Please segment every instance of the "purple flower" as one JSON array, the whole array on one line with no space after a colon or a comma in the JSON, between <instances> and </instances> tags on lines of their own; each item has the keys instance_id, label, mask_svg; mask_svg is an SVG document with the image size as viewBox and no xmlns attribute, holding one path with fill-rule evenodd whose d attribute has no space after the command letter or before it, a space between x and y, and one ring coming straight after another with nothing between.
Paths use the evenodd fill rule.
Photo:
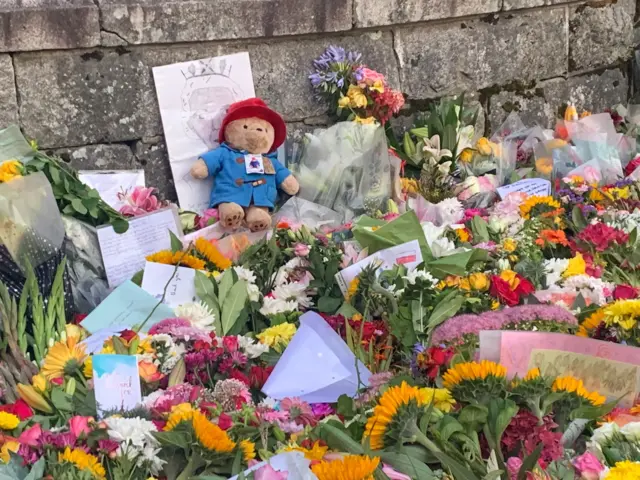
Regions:
<instances>
[{"instance_id":1,"label":"purple flower","mask_svg":"<svg viewBox=\"0 0 640 480\"><path fill-rule=\"evenodd\" d=\"M331 405L327 403L320 403L316 404L312 404L312 411L316 418L321 419L327 416L331 415L335 412Z\"/></svg>"},{"instance_id":2,"label":"purple flower","mask_svg":"<svg viewBox=\"0 0 640 480\"><path fill-rule=\"evenodd\" d=\"M557 323L564 323L575 326L578 326L578 321L574 315L564 308L554 305L524 305L517 307L503 310L502 312L508 320L508 323L515 323L541 321L545 321Z\"/></svg>"}]
</instances>

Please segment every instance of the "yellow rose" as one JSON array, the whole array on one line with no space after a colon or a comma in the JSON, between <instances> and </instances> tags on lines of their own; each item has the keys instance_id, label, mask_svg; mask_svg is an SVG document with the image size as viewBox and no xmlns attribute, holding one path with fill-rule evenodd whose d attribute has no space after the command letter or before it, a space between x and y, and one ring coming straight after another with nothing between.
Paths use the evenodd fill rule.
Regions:
<instances>
[{"instance_id":1,"label":"yellow rose","mask_svg":"<svg viewBox=\"0 0 640 480\"><path fill-rule=\"evenodd\" d=\"M476 148L480 154L484 156L488 156L492 154L493 149L492 151L491 143L486 137L482 137L477 141Z\"/></svg>"},{"instance_id":2,"label":"yellow rose","mask_svg":"<svg viewBox=\"0 0 640 480\"><path fill-rule=\"evenodd\" d=\"M380 80L376 80L373 85L369 87L370 90L379 92L380 93L384 93L384 83Z\"/></svg>"},{"instance_id":3,"label":"yellow rose","mask_svg":"<svg viewBox=\"0 0 640 480\"><path fill-rule=\"evenodd\" d=\"M360 87L353 85L349 87L347 95L352 105L357 108L364 108L367 106L368 102L367 98Z\"/></svg>"},{"instance_id":4,"label":"yellow rose","mask_svg":"<svg viewBox=\"0 0 640 480\"><path fill-rule=\"evenodd\" d=\"M458 287L460 284L460 277L450 275L446 277L444 281L447 287Z\"/></svg>"},{"instance_id":5,"label":"yellow rose","mask_svg":"<svg viewBox=\"0 0 640 480\"><path fill-rule=\"evenodd\" d=\"M503 246L504 251L510 253L516 250L517 246L517 242L510 238L506 238L508 239L505 239L502 246Z\"/></svg>"},{"instance_id":6,"label":"yellow rose","mask_svg":"<svg viewBox=\"0 0 640 480\"><path fill-rule=\"evenodd\" d=\"M471 287L470 280L467 278L462 278L461 280L460 278L459 288L464 291L471 291Z\"/></svg>"},{"instance_id":7,"label":"yellow rose","mask_svg":"<svg viewBox=\"0 0 640 480\"><path fill-rule=\"evenodd\" d=\"M511 290L515 290L518 286L520 282L519 278L517 277L517 273L512 270L505 270L501 272L500 277L503 280L509 283Z\"/></svg>"},{"instance_id":8,"label":"yellow rose","mask_svg":"<svg viewBox=\"0 0 640 480\"><path fill-rule=\"evenodd\" d=\"M348 96L344 96L340 98L338 102L338 106L341 108L348 108L350 105L351 101L349 97Z\"/></svg>"},{"instance_id":9,"label":"yellow rose","mask_svg":"<svg viewBox=\"0 0 640 480\"><path fill-rule=\"evenodd\" d=\"M486 291L489 287L489 280L486 274L479 272L475 272L477 273L472 273L469 277L469 281L470 285L474 290L479 291Z\"/></svg>"},{"instance_id":10,"label":"yellow rose","mask_svg":"<svg viewBox=\"0 0 640 480\"><path fill-rule=\"evenodd\" d=\"M471 149L466 149L461 152L461 153L459 157L459 160L465 163L470 163L473 159L473 150Z\"/></svg>"},{"instance_id":11,"label":"yellow rose","mask_svg":"<svg viewBox=\"0 0 640 480\"><path fill-rule=\"evenodd\" d=\"M40 373L40 374L36 375L32 377L32 384L35 389L40 393L44 393L47 389L47 381L44 375Z\"/></svg>"}]
</instances>

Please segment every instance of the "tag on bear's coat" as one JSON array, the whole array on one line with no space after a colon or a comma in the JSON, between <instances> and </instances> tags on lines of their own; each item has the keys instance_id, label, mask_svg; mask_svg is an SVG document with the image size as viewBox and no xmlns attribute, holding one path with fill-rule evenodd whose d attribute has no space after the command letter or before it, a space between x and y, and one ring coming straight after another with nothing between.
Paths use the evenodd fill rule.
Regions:
<instances>
[{"instance_id":1,"label":"tag on bear's coat","mask_svg":"<svg viewBox=\"0 0 640 480\"><path fill-rule=\"evenodd\" d=\"M246 174L265 174L265 167L263 164L263 157L260 155L256 155L248 154L244 156L245 160Z\"/></svg>"}]
</instances>

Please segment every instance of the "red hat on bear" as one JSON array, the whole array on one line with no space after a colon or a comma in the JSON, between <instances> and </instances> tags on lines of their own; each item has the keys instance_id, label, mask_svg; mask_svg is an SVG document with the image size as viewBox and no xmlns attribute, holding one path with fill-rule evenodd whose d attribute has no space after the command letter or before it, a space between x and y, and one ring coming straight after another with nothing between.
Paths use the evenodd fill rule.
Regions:
<instances>
[{"instance_id":1,"label":"red hat on bear","mask_svg":"<svg viewBox=\"0 0 640 480\"><path fill-rule=\"evenodd\" d=\"M227 111L222 123L219 134L219 143L225 142L225 130L228 124L233 121L253 117L262 119L270 123L275 130L274 141L268 153L270 153L276 150L279 146L283 144L286 138L286 124L280 115L276 112L267 107L266 103L262 100L258 98L252 98L240 101L231 105Z\"/></svg>"}]
</instances>

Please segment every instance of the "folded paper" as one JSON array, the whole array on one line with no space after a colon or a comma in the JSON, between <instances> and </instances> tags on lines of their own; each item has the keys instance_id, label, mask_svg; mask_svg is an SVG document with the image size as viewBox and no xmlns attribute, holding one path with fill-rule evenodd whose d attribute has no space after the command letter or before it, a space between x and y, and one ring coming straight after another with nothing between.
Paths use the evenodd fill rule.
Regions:
<instances>
[{"instance_id":1,"label":"folded paper","mask_svg":"<svg viewBox=\"0 0 640 480\"><path fill-rule=\"evenodd\" d=\"M147 262L145 266L141 288L155 297L156 300L162 300L164 295L163 302L173 308L183 304L193 302L197 299L194 282L196 270L191 268L179 267L151 262Z\"/></svg>"}]
</instances>

